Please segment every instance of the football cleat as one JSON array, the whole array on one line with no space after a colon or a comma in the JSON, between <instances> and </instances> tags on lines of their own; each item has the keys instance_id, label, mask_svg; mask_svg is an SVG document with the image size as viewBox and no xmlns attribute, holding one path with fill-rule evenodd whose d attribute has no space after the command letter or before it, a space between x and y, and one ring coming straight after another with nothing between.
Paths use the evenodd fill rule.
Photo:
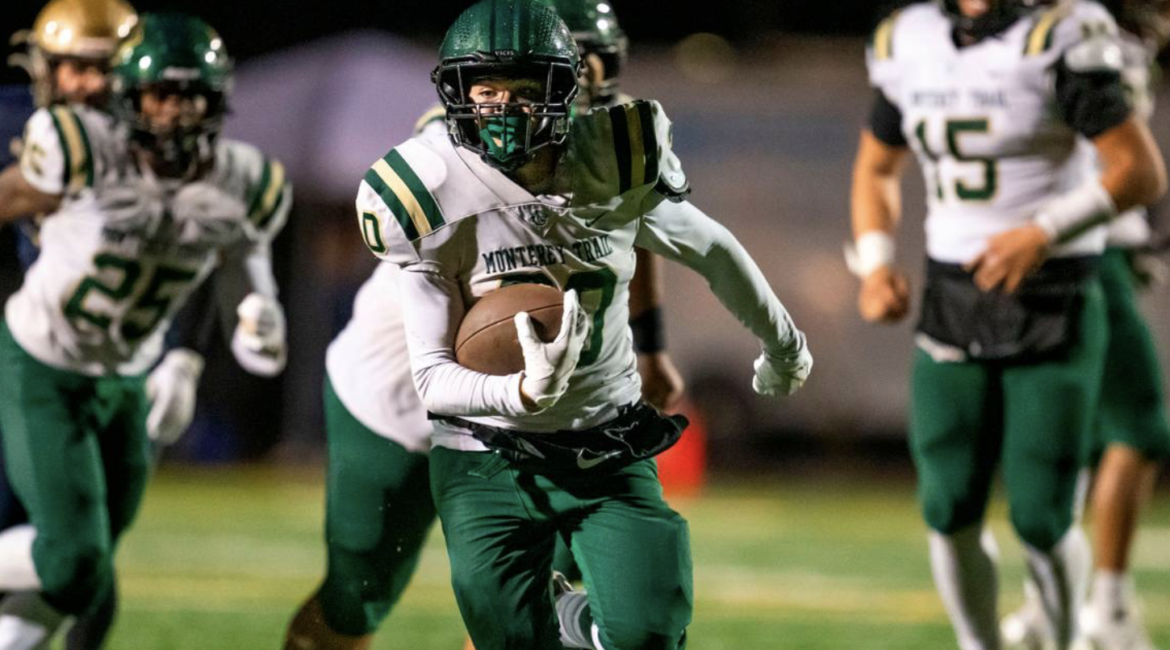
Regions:
<instances>
[{"instance_id":1,"label":"football cleat","mask_svg":"<svg viewBox=\"0 0 1170 650\"><path fill-rule=\"evenodd\" d=\"M1047 650L1056 646L1047 630L1040 597L1036 587L1029 579L1024 582L1025 599L1023 604L1018 609L1004 617L999 625L1004 647L1009 650Z\"/></svg>"},{"instance_id":2,"label":"football cleat","mask_svg":"<svg viewBox=\"0 0 1170 650\"><path fill-rule=\"evenodd\" d=\"M1081 638L1074 644L1073 650L1157 650L1146 632L1140 609L1133 604L1128 610L1118 609L1111 612L1102 611L1098 608L1089 606L1082 608L1080 615Z\"/></svg>"}]
</instances>

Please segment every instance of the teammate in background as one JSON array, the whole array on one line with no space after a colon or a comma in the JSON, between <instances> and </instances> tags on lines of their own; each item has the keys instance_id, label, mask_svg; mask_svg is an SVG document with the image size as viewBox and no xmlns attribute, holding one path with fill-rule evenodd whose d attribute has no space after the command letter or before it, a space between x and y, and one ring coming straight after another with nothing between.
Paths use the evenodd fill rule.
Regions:
<instances>
[{"instance_id":1,"label":"teammate in background","mask_svg":"<svg viewBox=\"0 0 1170 650\"><path fill-rule=\"evenodd\" d=\"M812 364L804 340L748 255L729 233L686 201L687 180L670 148L670 125L657 102L639 101L570 118L579 74L579 52L566 25L549 8L532 0L484 0L464 12L447 33L433 78L446 109L449 136L421 135L392 150L366 173L357 198L358 224L373 253L401 267L396 283L407 310L405 324L415 386L426 409L435 415L430 467L432 494L443 525L457 601L472 639L479 650L607 647L611 649L683 647L692 604L687 523L664 503L651 458L679 437L686 419L665 416L642 402L628 323L628 290L637 245L696 269L709 281L714 292L764 343L753 386L763 394L790 394L802 385ZM526 371L506 376L487 376L457 364L452 347L456 329L469 305L509 282L545 282L566 289L560 335L550 344L536 339L525 313L515 320L526 362ZM571 616L550 596L548 579L556 538L566 539L583 571L589 599L573 603Z\"/></svg>"},{"instance_id":2,"label":"teammate in background","mask_svg":"<svg viewBox=\"0 0 1170 650\"><path fill-rule=\"evenodd\" d=\"M24 85L5 88L0 142L13 144L0 150L0 170L14 163L7 156L18 151L21 131L36 107L81 104L105 111L109 103L107 78L111 56L138 20L133 8L120 0L51 0L38 15L31 30L15 35L13 43L25 45L25 51L10 56L8 61L25 69L32 82L31 88ZM194 325L211 315L191 312L175 319L188 325L172 327L168 342L168 352L150 374L146 387L151 406L146 429L152 441L159 445L171 444L185 431L193 417L197 387L203 363L196 333L204 328ZM110 629L116 608L116 589L95 611L81 618L70 628L66 638L66 650L91 650L101 647ZM0 462L0 531L28 523L27 514L11 488ZM38 254L37 216L29 216L10 226L17 235L17 252L21 269L29 268ZM0 305L10 296L2 295Z\"/></svg>"},{"instance_id":3,"label":"teammate in background","mask_svg":"<svg viewBox=\"0 0 1170 650\"><path fill-rule=\"evenodd\" d=\"M1097 422L1093 430L1090 460L1097 469L1092 495L1095 569L1087 604L1079 617L1085 650L1154 650L1136 606L1132 579L1129 575L1129 554L1137 528L1139 512L1151 495L1159 464L1170 451L1170 430L1165 413L1161 373L1151 336L1137 304L1136 290L1140 285L1140 249L1150 243L1151 231L1148 212L1143 205L1120 215L1109 226L1107 245L1100 269L1108 319L1109 335ZM1164 0L1117 0L1106 4L1121 28L1118 45L1125 61L1121 77L1136 115L1147 122L1153 111L1153 80L1156 56L1170 36L1170 4ZM1033 583L1025 583L1025 605L1002 622L1003 637L1008 646L1041 649L1047 642L1038 593Z\"/></svg>"},{"instance_id":4,"label":"teammate in background","mask_svg":"<svg viewBox=\"0 0 1170 650\"><path fill-rule=\"evenodd\" d=\"M328 566L323 584L296 614L286 634L286 650L308 650L316 648L364 648L401 595L413 573L435 514L430 492L426 452L430 446L431 425L412 382L403 321L403 309L396 284L397 267L382 263L357 293L353 317L328 349L325 403L328 456L326 535ZM618 75L626 53L626 41L608 5L598 0L549 0L574 33L585 66L578 103L579 112L616 105L618 95ZM631 326L643 384L643 397L658 408L668 409L682 391L682 381L664 350L656 258L638 249L638 268L631 284ZM419 120L416 133L446 138L445 110L442 105Z\"/></svg>"},{"instance_id":5,"label":"teammate in background","mask_svg":"<svg viewBox=\"0 0 1170 650\"><path fill-rule=\"evenodd\" d=\"M899 182L910 149L916 154L927 184L927 274L914 357L910 433L935 580L962 650L999 649L995 551L981 533L992 478L1001 462L1014 529L1024 543L1029 573L1038 588L1046 633L1057 648L1067 648L1076 633L1075 603L1084 583L1083 558L1089 552L1082 530L1073 524L1078 471L1091 430L1107 345L1107 309L1096 271L1106 239L1103 222L1128 209L1156 201L1166 189L1165 169L1144 122L1129 109L1118 70L1117 29L1108 12L1094 2L1071 1L1052 4L1019 0L944 0L913 4L882 22L868 50L871 82L876 89L870 127L862 132L854 174L852 270L862 278L858 309L868 322L897 322L909 311L909 291L905 277L894 268L894 232L901 215Z\"/></svg>"},{"instance_id":6,"label":"teammate in background","mask_svg":"<svg viewBox=\"0 0 1170 650\"><path fill-rule=\"evenodd\" d=\"M17 34L12 41L26 46L25 52L12 55L8 61L24 68L30 76L32 86L12 86L4 89L4 106L0 123L0 170L14 163L23 127L36 108L62 104L83 104L103 109L108 103L106 76L110 59L121 39L127 35L137 20L134 10L120 0L52 0L38 14L31 31ZM117 605L116 591L111 589L108 597L90 614L81 618L67 632L65 650L95 650L101 646L111 626ZM184 382L190 375L173 362L160 367L151 379L173 388L168 394L175 397L157 405L169 414L181 415L181 397L190 392L192 405L196 378L189 382ZM0 531L28 523L28 515L15 495L0 460ZM34 261L38 252L35 215L9 226L15 232L20 268L25 271ZM0 303L6 302L9 294L0 295Z\"/></svg>"},{"instance_id":7,"label":"teammate in background","mask_svg":"<svg viewBox=\"0 0 1170 650\"><path fill-rule=\"evenodd\" d=\"M231 64L220 38L201 20L175 14L145 15L116 54L111 79L113 116L82 106L40 108L29 120L20 165L0 173L0 222L42 212L41 251L18 293L8 301L0 331L0 415L8 473L33 525L0 532L0 589L9 593L0 604L0 649L42 647L67 617L88 614L104 600L113 585L113 548L137 512L148 471L146 371L158 360L167 323L191 292L217 267L217 289L240 309L231 349L250 372L272 375L284 368L283 317L270 268L268 244L283 224L292 197L281 167L250 146L217 138L227 106Z\"/></svg>"}]
</instances>

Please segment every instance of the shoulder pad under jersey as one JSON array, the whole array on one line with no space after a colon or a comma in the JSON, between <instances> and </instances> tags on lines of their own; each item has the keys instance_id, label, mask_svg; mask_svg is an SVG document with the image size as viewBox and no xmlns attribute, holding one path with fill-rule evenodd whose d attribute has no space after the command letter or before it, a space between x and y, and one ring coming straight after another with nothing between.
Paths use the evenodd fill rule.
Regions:
<instances>
[{"instance_id":1,"label":"shoulder pad under jersey","mask_svg":"<svg viewBox=\"0 0 1170 650\"><path fill-rule=\"evenodd\" d=\"M367 246L379 258L401 265L419 259L413 243L446 225L446 219L434 194L447 179L446 161L420 138L414 138L395 148L374 163L366 173L360 185L355 205L360 228Z\"/></svg>"},{"instance_id":2,"label":"shoulder pad under jersey","mask_svg":"<svg viewBox=\"0 0 1170 650\"><path fill-rule=\"evenodd\" d=\"M284 228L292 201L292 187L281 162L265 155L253 145L237 141L226 141L221 144L229 148L233 172L243 175L243 202L245 206L249 231L254 238L264 241L270 241Z\"/></svg>"},{"instance_id":3,"label":"shoulder pad under jersey","mask_svg":"<svg viewBox=\"0 0 1170 650\"><path fill-rule=\"evenodd\" d=\"M914 4L894 11L879 23L871 35L867 45L866 58L870 84L883 92L890 101L898 102L902 65L937 46L940 39L950 39L952 26L934 2Z\"/></svg>"},{"instance_id":4,"label":"shoulder pad under jersey","mask_svg":"<svg viewBox=\"0 0 1170 650\"><path fill-rule=\"evenodd\" d=\"M637 100L608 108L596 109L574 119L570 139L570 156L574 169L572 204L580 206L606 203L629 192L641 189L645 194L654 189L668 199L682 200L689 192L689 183L678 159L672 149L672 126L660 104L653 100Z\"/></svg>"},{"instance_id":5,"label":"shoulder pad under jersey","mask_svg":"<svg viewBox=\"0 0 1170 650\"><path fill-rule=\"evenodd\" d=\"M430 129L440 127L445 131L446 127L445 121L446 117L446 108L440 104L436 104L423 113L416 122L412 133L417 136Z\"/></svg>"},{"instance_id":6,"label":"shoulder pad under jersey","mask_svg":"<svg viewBox=\"0 0 1170 650\"><path fill-rule=\"evenodd\" d=\"M24 133L20 165L23 176L30 185L47 194L58 195L72 195L94 185L95 175L95 159L90 132L95 125L91 119L83 119L83 112L64 105L38 109L27 122Z\"/></svg>"},{"instance_id":7,"label":"shoulder pad under jersey","mask_svg":"<svg viewBox=\"0 0 1170 650\"><path fill-rule=\"evenodd\" d=\"M1035 12L1031 18L1032 24L1025 38L1024 54L1029 57L1040 56L1063 57L1078 49L1084 48L1083 53L1075 54L1090 70L1101 62L1092 62L1103 55L1108 58L1113 56L1105 52L1110 49L1106 44L1111 41L1116 42L1118 31L1115 20L1103 6L1090 0L1075 0L1059 2L1048 8ZM1122 52L1118 51L1119 65Z\"/></svg>"}]
</instances>

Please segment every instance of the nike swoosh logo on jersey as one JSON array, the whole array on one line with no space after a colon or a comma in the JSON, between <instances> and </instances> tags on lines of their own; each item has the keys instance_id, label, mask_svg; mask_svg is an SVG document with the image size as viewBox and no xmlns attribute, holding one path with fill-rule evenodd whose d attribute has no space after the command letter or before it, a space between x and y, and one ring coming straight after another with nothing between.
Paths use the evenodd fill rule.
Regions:
<instances>
[{"instance_id":1,"label":"nike swoosh logo on jersey","mask_svg":"<svg viewBox=\"0 0 1170 650\"><path fill-rule=\"evenodd\" d=\"M584 458L585 448L578 451L577 460L577 466L581 469L588 470L620 454L620 451L612 451L592 459L588 459Z\"/></svg>"}]
</instances>

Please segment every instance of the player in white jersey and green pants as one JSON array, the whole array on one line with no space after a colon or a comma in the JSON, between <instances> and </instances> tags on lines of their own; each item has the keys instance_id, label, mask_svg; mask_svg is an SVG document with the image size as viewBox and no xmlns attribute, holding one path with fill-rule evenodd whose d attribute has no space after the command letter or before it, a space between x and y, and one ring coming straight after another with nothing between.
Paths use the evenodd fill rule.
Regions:
<instances>
[{"instance_id":1,"label":"player in white jersey and green pants","mask_svg":"<svg viewBox=\"0 0 1170 650\"><path fill-rule=\"evenodd\" d=\"M403 321L404 304L398 299L395 265L382 264L359 290L350 322L331 344L326 357L327 379L324 392L328 457L326 515L327 575L318 590L298 611L287 631L286 648L297 650L309 647L367 648L372 635L401 596L417 564L424 538L435 516L427 468L431 426L412 382ZM577 105L582 112L615 104L618 74L624 54L624 38L608 5L597 0L549 0L574 33L583 58L589 59L597 73L583 82ZM639 315L631 320L645 399L660 408L667 408L682 386L665 351L657 310L656 267L643 267L643 251L639 251L639 267L631 286L631 315L640 303ZM442 138L446 132L445 111L441 106L421 117L415 135L427 131ZM573 563L563 544L558 544L556 568L565 572Z\"/></svg>"},{"instance_id":2,"label":"player in white jersey and green pants","mask_svg":"<svg viewBox=\"0 0 1170 650\"><path fill-rule=\"evenodd\" d=\"M221 40L203 21L176 14L144 15L117 56L112 76L114 117L83 107L41 109L30 119L20 166L0 174L0 218L46 212L41 234L42 251L17 294L8 301L0 333L0 414L9 476L30 517L34 534L0 534L0 588L10 594L0 605L0 648L42 648L65 618L87 612L103 599L113 583L113 554L118 538L136 515L149 469L144 374L158 360L167 323L195 288L217 268L217 293L241 315L231 344L238 361L252 372L272 375L284 365L283 319L269 262L269 243L285 221L291 197L281 166L249 145L217 139L227 102L231 65Z\"/></svg>"},{"instance_id":3,"label":"player in white jersey and green pants","mask_svg":"<svg viewBox=\"0 0 1170 650\"><path fill-rule=\"evenodd\" d=\"M913 4L881 23L869 48L870 78L877 91L870 127L863 132L855 169L853 197L854 271L863 278L858 308L868 321L893 323L907 314L909 302L906 280L893 266L894 231L900 216L899 182L909 150L915 153L927 182L927 276L914 360L910 441L919 477L919 495L928 526L934 577L963 650L999 649L994 551L981 533L994 470L1002 468L1014 529L1024 543L1029 571L1040 591L1048 634L1058 648L1067 647L1076 631L1074 605L1087 577L1078 574L1088 545L1073 521L1078 470L1086 452L1104 366L1107 336L1105 301L1095 272L1106 241L1102 224L1120 211L1155 201L1165 190L1165 169L1143 121L1131 114L1120 82L1116 27L1108 12L1092 1L1044 3L1025 0L944 0ZM1085 139L1102 162L1098 172Z\"/></svg>"},{"instance_id":4,"label":"player in white jersey and green pants","mask_svg":"<svg viewBox=\"0 0 1170 650\"><path fill-rule=\"evenodd\" d=\"M1158 467L1170 451L1170 431L1165 410L1161 371L1151 336L1137 302L1137 288L1150 282L1143 265L1150 261L1141 250L1150 244L1151 230L1147 208L1140 206L1120 215L1109 224L1107 246L1101 261L1100 278L1104 291L1109 334L1101 392L1088 461L1094 472L1091 494L1095 568L1086 606L1081 610L1080 627L1085 647L1097 650L1154 650L1135 602L1133 582L1129 574L1129 556L1141 509L1150 496ZM1155 57L1170 35L1170 5L1159 0L1119 0L1105 3L1120 26L1119 43L1123 57L1122 82L1136 115L1147 121L1154 110ZM1029 649L1043 646L1045 640L1039 599L1034 584L1025 583L1025 605L1004 620L1001 626L1006 644Z\"/></svg>"},{"instance_id":5,"label":"player in white jersey and green pants","mask_svg":"<svg viewBox=\"0 0 1170 650\"><path fill-rule=\"evenodd\" d=\"M811 364L804 341L759 272L730 234L683 200L687 181L670 147L669 124L657 102L638 102L568 118L577 89L578 51L568 30L550 9L531 0L485 0L460 15L444 43L435 79L445 105L451 137L421 136L395 148L368 171L357 198L359 227L373 253L402 267L398 282L402 300L411 306L405 322L413 375L423 403L436 417L430 468L432 492L444 529L457 601L477 649L560 648L562 640L547 584L555 539L567 539L588 587L588 603L563 639L575 648L682 648L692 605L689 543L685 521L664 503L651 457L679 436L682 423L639 404L640 389L628 323L628 282L632 275L635 244L694 267L712 283L713 290L762 341L766 352L757 362L756 388L763 393L790 393L803 383ZM455 329L469 305L505 282L542 281L567 289L562 335L548 345L532 338L523 319L516 321L526 352L526 371L510 376L487 376L458 365L452 352Z\"/></svg>"}]
</instances>

